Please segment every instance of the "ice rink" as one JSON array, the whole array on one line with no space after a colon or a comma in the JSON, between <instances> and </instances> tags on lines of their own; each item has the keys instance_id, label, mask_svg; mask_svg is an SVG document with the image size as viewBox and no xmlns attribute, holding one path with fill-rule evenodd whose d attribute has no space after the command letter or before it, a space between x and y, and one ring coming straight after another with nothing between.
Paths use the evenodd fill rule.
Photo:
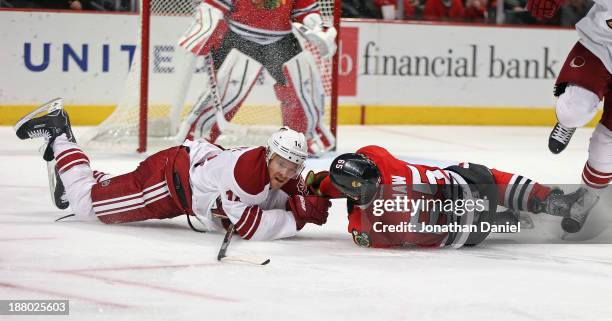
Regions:
<instances>
[{"instance_id":1,"label":"ice rink","mask_svg":"<svg viewBox=\"0 0 612 321\"><path fill-rule=\"evenodd\" d=\"M513 240L513 234L497 235L476 248L423 250L419 249L378 250L356 247L346 229L346 215L343 202L335 202L328 223L322 227L308 226L294 238L270 242L242 241L236 236L228 250L228 255L269 257L272 262L266 266L216 262L216 256L223 234L198 234L189 229L184 216L175 219L108 226L100 223L54 222L56 218L68 214L51 207L45 166L37 151L40 141L18 141L10 127L0 128L0 299L70 299L70 316L1 316L2 320L363 320L612 320L612 266L612 230L606 227L612 217L609 203L600 202L595 209L599 218L588 221L603 230L593 244L577 244L559 240L558 219L537 216L535 230L528 232L529 244ZM546 184L577 184L587 155L588 141L592 128L578 130L567 150L555 157L547 149L548 127L345 126L339 129L339 152L349 152L368 144L382 145L403 159L430 163L470 161L521 174ZM91 153L93 168L117 174L132 170L140 160L140 156ZM325 168L332 161L330 157L309 161L309 168ZM76 128L77 140L82 129Z\"/></svg>"}]
</instances>

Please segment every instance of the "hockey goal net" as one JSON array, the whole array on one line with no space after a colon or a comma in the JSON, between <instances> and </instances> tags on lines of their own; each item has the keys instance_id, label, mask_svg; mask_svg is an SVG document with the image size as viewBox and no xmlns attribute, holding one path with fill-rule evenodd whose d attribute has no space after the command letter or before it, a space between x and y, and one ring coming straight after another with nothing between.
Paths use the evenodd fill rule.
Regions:
<instances>
[{"instance_id":1,"label":"hockey goal net","mask_svg":"<svg viewBox=\"0 0 612 321\"><path fill-rule=\"evenodd\" d=\"M138 19L138 35L136 49L123 88L123 92L113 113L99 125L92 129L86 139L88 147L126 151L135 150L141 152L150 151L181 143L176 135L184 118L186 117L207 84L205 61L203 57L196 57L178 46L178 40L191 23L195 8L202 0L140 0ZM277 130L282 124L280 106L272 89L273 78L264 70L260 75L254 87L231 122L243 128L253 129L260 132ZM320 70L325 90L325 123L335 137L336 131L337 93L336 87L337 67L337 54L333 58L323 59L318 53L318 49L296 34L303 48L312 52ZM339 32L340 0L318 0L325 26L334 26ZM233 135L242 137L226 137L222 135L218 143L225 145L247 145L264 144L266 140L258 141L249 140L249 135Z\"/></svg>"}]
</instances>

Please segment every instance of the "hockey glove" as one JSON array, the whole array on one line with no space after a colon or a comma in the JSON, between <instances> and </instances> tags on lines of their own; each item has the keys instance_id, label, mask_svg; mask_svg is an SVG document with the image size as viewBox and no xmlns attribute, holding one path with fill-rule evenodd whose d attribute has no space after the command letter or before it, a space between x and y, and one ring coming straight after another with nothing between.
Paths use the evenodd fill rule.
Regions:
<instances>
[{"instance_id":1,"label":"hockey glove","mask_svg":"<svg viewBox=\"0 0 612 321\"><path fill-rule=\"evenodd\" d=\"M295 195L288 198L286 205L286 209L292 212L295 218L297 229L301 230L306 223L311 223L319 225L323 225L326 221L328 216L328 210L331 205L329 199L317 196L309 196Z\"/></svg>"},{"instance_id":2,"label":"hockey glove","mask_svg":"<svg viewBox=\"0 0 612 321\"><path fill-rule=\"evenodd\" d=\"M321 171L317 173L311 170L306 176L305 180L305 184L310 194L319 196L323 196L320 190L320 185L323 180L327 177L328 177L329 173L328 171Z\"/></svg>"},{"instance_id":3,"label":"hockey glove","mask_svg":"<svg viewBox=\"0 0 612 321\"><path fill-rule=\"evenodd\" d=\"M305 38L310 43L317 47L322 58L327 59L332 57L335 53L337 48L335 40L337 33L336 29L332 27L327 28L327 30L323 30L321 18L318 14L309 14L304 18L303 23L295 22L292 24L296 32Z\"/></svg>"},{"instance_id":4,"label":"hockey glove","mask_svg":"<svg viewBox=\"0 0 612 321\"><path fill-rule=\"evenodd\" d=\"M554 17L558 10L563 4L566 0L528 0L527 6L527 10L537 19L543 20L546 19L550 19Z\"/></svg>"}]
</instances>

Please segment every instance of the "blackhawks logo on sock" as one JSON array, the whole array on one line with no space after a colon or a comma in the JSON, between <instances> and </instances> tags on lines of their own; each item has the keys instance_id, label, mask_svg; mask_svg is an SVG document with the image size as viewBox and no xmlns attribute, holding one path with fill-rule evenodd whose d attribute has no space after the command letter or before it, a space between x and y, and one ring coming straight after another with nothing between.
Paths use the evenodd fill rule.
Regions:
<instances>
[{"instance_id":1,"label":"blackhawks logo on sock","mask_svg":"<svg viewBox=\"0 0 612 321\"><path fill-rule=\"evenodd\" d=\"M286 0L251 0L255 7L259 9L266 9L268 10L275 9L286 3Z\"/></svg>"}]
</instances>

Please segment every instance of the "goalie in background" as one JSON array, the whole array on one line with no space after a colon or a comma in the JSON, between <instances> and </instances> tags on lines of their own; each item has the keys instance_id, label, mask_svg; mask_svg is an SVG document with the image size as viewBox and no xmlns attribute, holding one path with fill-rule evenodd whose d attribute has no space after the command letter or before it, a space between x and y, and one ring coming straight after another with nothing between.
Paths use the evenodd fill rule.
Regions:
<instances>
[{"instance_id":1,"label":"goalie in background","mask_svg":"<svg viewBox=\"0 0 612 321\"><path fill-rule=\"evenodd\" d=\"M545 213L556 216L567 217L590 211L597 199L592 202L585 202L585 189L581 188L569 194L565 194L560 190L547 187L520 175L504 172L473 163L463 163L445 168L408 163L396 158L380 146L366 146L353 153L342 154L332 162L329 176L320 178L318 184L319 194L331 197L346 197L348 206L348 231L358 245L368 247L394 247L406 245L459 247L479 244L488 236L490 231L481 230L483 222L492 225L515 225L520 218L517 211L526 211L532 213ZM392 200L398 197L405 197L412 200L437 201L442 204L451 203L458 206L447 208L414 206L407 210L397 211L393 210L375 214L373 206L376 200ZM419 229L424 226L456 226L469 228L474 225L477 230L467 230L460 228L444 233L434 233ZM385 226L407 226L408 222L414 225L414 230L395 230L380 231ZM510 210L497 213L498 205ZM462 203L467 205L469 200L475 205L459 207Z\"/></svg>"},{"instance_id":2,"label":"goalie in background","mask_svg":"<svg viewBox=\"0 0 612 321\"><path fill-rule=\"evenodd\" d=\"M196 9L195 20L179 41L179 45L196 55L213 57L217 90L224 116L228 120L232 119L251 90L264 67L275 80L274 91L280 102L283 124L306 135L309 155L319 155L334 148L335 139L324 123L325 96L321 74L313 56L308 50L303 50L293 32L298 32L317 48L324 59L333 56L336 50L335 38L336 30L332 27L324 30L317 0L204 0ZM179 131L179 138L206 137L214 143L221 133L215 118L217 109L213 102L210 88L206 88Z\"/></svg>"},{"instance_id":3,"label":"goalie in background","mask_svg":"<svg viewBox=\"0 0 612 321\"><path fill-rule=\"evenodd\" d=\"M89 158L78 145L72 132L68 116L62 107L62 99L58 98L40 107L22 118L14 127L19 139L45 138L44 160L49 161L55 159L59 176L57 188L65 187L66 198L77 219L88 220L98 220L107 224L170 218L185 214L198 220L206 231L221 231L233 224L238 234L244 239L269 240L293 236L307 223L321 225L326 222L330 200L309 193L300 175L307 155L304 135L286 127L272 134L266 146L224 149L205 140L185 141L183 145L166 149L148 157L133 172L113 177L91 169Z\"/></svg>"}]
</instances>

